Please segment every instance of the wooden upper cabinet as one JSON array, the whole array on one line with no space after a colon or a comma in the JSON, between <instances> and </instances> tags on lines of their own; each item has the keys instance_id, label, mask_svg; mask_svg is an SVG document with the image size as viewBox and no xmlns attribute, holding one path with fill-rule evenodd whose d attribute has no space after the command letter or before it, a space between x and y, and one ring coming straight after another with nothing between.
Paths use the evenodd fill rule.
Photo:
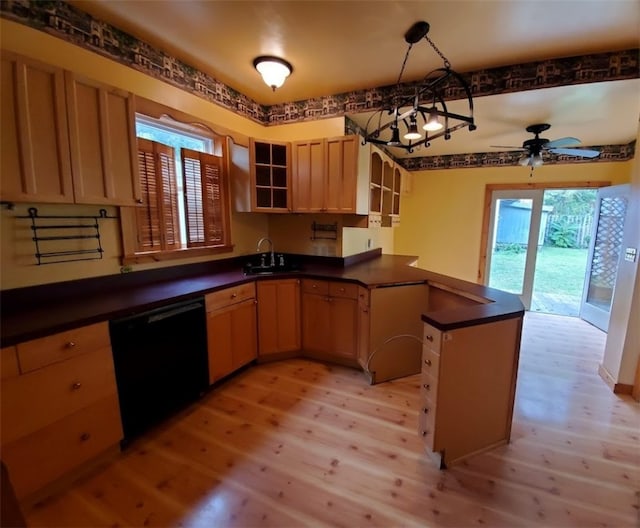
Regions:
<instances>
[{"instance_id":1,"label":"wooden upper cabinet","mask_svg":"<svg viewBox=\"0 0 640 528\"><path fill-rule=\"evenodd\" d=\"M136 155L135 117L132 94L118 90L79 76L71 72L66 72L65 77L69 126L70 150L75 196L75 203L125 205L135 205L142 202Z\"/></svg>"},{"instance_id":2,"label":"wooden upper cabinet","mask_svg":"<svg viewBox=\"0 0 640 528\"><path fill-rule=\"evenodd\" d=\"M339 137L325 139L326 195L326 202L325 211L335 213L356 213L356 202L358 175L358 135Z\"/></svg>"},{"instance_id":3,"label":"wooden upper cabinet","mask_svg":"<svg viewBox=\"0 0 640 528\"><path fill-rule=\"evenodd\" d=\"M251 210L257 212L271 212L286 213L291 211L291 193L290 144L285 142L266 142L250 138L249 157L251 184Z\"/></svg>"},{"instance_id":4,"label":"wooden upper cabinet","mask_svg":"<svg viewBox=\"0 0 640 528\"><path fill-rule=\"evenodd\" d=\"M360 207L358 203L358 194L364 192L366 196L368 181L368 170L364 177L366 181L363 189L359 189L359 154L358 135L336 137L294 142L292 147L293 153L292 173L294 196L293 207L295 212L357 213L366 214L367 207Z\"/></svg>"},{"instance_id":5,"label":"wooden upper cabinet","mask_svg":"<svg viewBox=\"0 0 640 528\"><path fill-rule=\"evenodd\" d=\"M293 209L297 212L320 212L325 210L326 175L325 166L325 143L323 139L300 141L292 143L292 184L294 192L293 199Z\"/></svg>"},{"instance_id":6,"label":"wooden upper cabinet","mask_svg":"<svg viewBox=\"0 0 640 528\"><path fill-rule=\"evenodd\" d=\"M136 205L141 199L140 185L138 176L133 95L76 76L59 68L4 51L1 56L1 151L0 196L2 200L19 202Z\"/></svg>"},{"instance_id":7,"label":"wooden upper cabinet","mask_svg":"<svg viewBox=\"0 0 640 528\"><path fill-rule=\"evenodd\" d=\"M74 199L70 161L64 79L63 70L4 51L1 56L1 143L0 198L7 201L33 201L55 203L72 203Z\"/></svg>"}]
</instances>

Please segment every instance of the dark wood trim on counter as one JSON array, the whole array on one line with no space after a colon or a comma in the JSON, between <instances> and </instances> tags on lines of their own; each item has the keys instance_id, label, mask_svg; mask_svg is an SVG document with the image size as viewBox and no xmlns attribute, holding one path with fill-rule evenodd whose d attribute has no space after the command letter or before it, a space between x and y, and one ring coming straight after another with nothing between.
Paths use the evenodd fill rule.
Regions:
<instances>
[{"instance_id":1,"label":"dark wood trim on counter","mask_svg":"<svg viewBox=\"0 0 640 528\"><path fill-rule=\"evenodd\" d=\"M245 256L194 264L10 290L0 292L2 310L0 314L2 346L8 346L84 325L122 317L175 302L197 297L227 287L251 281L290 277L301 278L308 277L355 282L369 288L426 283L435 288L446 289L458 296L479 301L458 303L451 306L426 306L422 319L443 331L488 321L517 317L525 312L517 296L461 280L430 272L409 265L416 257L385 255L372 251L359 258L348 258L300 256L301 270L270 275L244 275L242 266L250 256Z\"/></svg>"}]
</instances>

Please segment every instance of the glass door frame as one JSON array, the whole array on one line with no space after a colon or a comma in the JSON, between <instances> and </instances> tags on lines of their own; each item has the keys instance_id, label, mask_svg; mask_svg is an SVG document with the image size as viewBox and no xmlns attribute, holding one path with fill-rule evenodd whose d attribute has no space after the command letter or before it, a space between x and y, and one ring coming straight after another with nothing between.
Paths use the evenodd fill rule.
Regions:
<instances>
[{"instance_id":1,"label":"glass door frame","mask_svg":"<svg viewBox=\"0 0 640 528\"><path fill-rule=\"evenodd\" d=\"M487 284L490 276L492 249L494 242L494 238L496 231L496 217L498 200L513 199L531 200L531 208L529 229L522 285L522 290L518 294L526 310L530 310L533 290L534 277L542 212L544 189L523 189L519 190L496 190L492 192L491 199L489 225L489 236L487 242L486 252L485 275Z\"/></svg>"},{"instance_id":2,"label":"glass door frame","mask_svg":"<svg viewBox=\"0 0 640 528\"><path fill-rule=\"evenodd\" d=\"M610 300L609 308L605 310L600 306L589 302L590 283L593 277L593 264L595 247L598 242L603 242L598 238L601 214L602 200L609 198L625 198L627 201L621 227L623 232L626 217L626 208L628 208L628 200L630 193L630 184L622 184L599 189L594 214L594 219L588 252L587 267L586 271L579 317L607 333L611 312L611 307L613 300L613 296ZM622 254L622 247L620 247L615 266L616 270L616 275L611 291L612 296L617 278L617 272ZM623 233L620 233L622 242Z\"/></svg>"},{"instance_id":3,"label":"glass door frame","mask_svg":"<svg viewBox=\"0 0 640 528\"><path fill-rule=\"evenodd\" d=\"M477 279L477 283L487 285L488 281L488 272L489 268L487 265L490 233L492 196L495 191L549 190L554 189L597 189L603 187L611 186L611 181L605 181L597 182L589 181L564 181L560 182L543 182L492 184L485 184L485 191L483 213L483 218L481 230Z\"/></svg>"}]
</instances>

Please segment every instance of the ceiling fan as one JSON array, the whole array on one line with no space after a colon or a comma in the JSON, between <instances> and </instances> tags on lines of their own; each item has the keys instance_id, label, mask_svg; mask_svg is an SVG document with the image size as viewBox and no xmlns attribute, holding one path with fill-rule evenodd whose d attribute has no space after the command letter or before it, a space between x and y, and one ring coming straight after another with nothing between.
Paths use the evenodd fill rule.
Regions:
<instances>
[{"instance_id":1,"label":"ceiling fan","mask_svg":"<svg viewBox=\"0 0 640 528\"><path fill-rule=\"evenodd\" d=\"M539 135L550 128L550 124L543 123L530 125L526 127L526 131L535 135L533 139L524 140L522 147L504 146L493 146L499 148L503 148L516 149L524 152L523 157L519 160L519 164L523 166L540 167L543 163L542 152L549 152L560 155L577 156L588 158L594 158L600 155L599 151L588 149L566 148L572 145L576 145L580 143L579 139L572 137L565 137L554 140L549 140L544 138L540 138Z\"/></svg>"}]
</instances>

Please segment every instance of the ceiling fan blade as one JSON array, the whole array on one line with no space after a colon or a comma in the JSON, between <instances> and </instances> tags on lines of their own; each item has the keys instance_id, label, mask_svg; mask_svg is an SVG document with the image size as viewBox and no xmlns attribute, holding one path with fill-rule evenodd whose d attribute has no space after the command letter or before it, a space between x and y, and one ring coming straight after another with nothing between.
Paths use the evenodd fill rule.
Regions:
<instances>
[{"instance_id":1,"label":"ceiling fan blade","mask_svg":"<svg viewBox=\"0 0 640 528\"><path fill-rule=\"evenodd\" d=\"M583 149L559 148L550 148L549 151L555 154L561 155L578 156L588 158L594 158L599 156L600 152L595 150Z\"/></svg>"},{"instance_id":2,"label":"ceiling fan blade","mask_svg":"<svg viewBox=\"0 0 640 528\"><path fill-rule=\"evenodd\" d=\"M580 140L576 138L572 137L564 137L560 138L547 142L544 146L544 148L556 148L563 147L580 144Z\"/></svg>"}]
</instances>

